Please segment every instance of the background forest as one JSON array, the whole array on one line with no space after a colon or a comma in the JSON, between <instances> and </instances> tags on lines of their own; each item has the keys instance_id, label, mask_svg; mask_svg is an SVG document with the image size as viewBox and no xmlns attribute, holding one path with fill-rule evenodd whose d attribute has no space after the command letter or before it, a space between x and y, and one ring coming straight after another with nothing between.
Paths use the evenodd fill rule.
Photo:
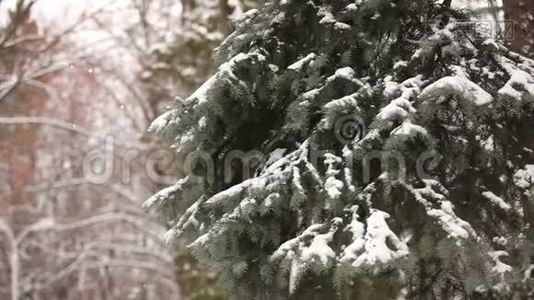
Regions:
<instances>
[{"instance_id":1,"label":"background forest","mask_svg":"<svg viewBox=\"0 0 534 300\"><path fill-rule=\"evenodd\" d=\"M223 299L215 284L217 275L201 269L181 244L167 246L162 239L166 226L142 209L141 204L158 190L175 182L181 175L181 158L146 131L151 121L182 97L188 96L214 72L213 51L233 29L232 21L248 10L262 5L262 0L63 0L0 0L0 299ZM506 32L508 46L518 52L534 58L534 2L519 0L503 0L503 3L473 5L474 1L465 1L481 14L493 16Z\"/></svg>"}]
</instances>

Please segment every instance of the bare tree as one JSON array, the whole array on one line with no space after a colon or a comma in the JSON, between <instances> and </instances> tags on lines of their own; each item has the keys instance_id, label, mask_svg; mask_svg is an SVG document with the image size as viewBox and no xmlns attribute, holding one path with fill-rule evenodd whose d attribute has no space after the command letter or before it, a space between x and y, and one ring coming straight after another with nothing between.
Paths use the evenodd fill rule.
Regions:
<instances>
[{"instance_id":1,"label":"bare tree","mask_svg":"<svg viewBox=\"0 0 534 300\"><path fill-rule=\"evenodd\" d=\"M163 228L140 209L140 204L151 191L132 187L134 182L123 182L120 167L114 167L107 178L96 180L94 174L86 171L91 152L96 154L97 160L101 159L99 150L112 142L112 161L118 161L132 151L144 151L147 147L138 141L139 130L132 129L138 112L143 110L141 102L130 101L126 98L110 101L110 93L96 80L99 72L92 61L101 59L106 40L95 41L91 47L76 41L76 36L92 22L104 13L106 6L81 16L75 24L50 36L41 36L29 14L37 1L19 0L11 11L8 25L0 31L0 153L0 179L6 183L0 190L0 265L5 276L0 275L0 298L94 298L105 299L128 298L139 295L152 299L177 299L180 292L174 278L174 263L167 247L159 241ZM144 180L143 163L138 161L132 180ZM131 106L131 120L122 114L125 106Z\"/></svg>"}]
</instances>

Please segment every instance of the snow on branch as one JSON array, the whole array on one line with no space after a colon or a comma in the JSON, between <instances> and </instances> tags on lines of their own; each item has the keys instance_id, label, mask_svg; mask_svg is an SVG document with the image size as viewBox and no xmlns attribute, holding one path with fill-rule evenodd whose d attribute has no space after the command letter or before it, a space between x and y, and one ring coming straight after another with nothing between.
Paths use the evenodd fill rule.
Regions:
<instances>
[{"instance_id":1,"label":"snow on branch","mask_svg":"<svg viewBox=\"0 0 534 300\"><path fill-rule=\"evenodd\" d=\"M445 100L449 97L456 97L467 101L475 106L480 106L489 104L493 101L493 97L479 86L468 79L463 77L454 76L449 76L440 79L426 87L422 91L419 96L420 101L428 100L432 99L439 103Z\"/></svg>"}]
</instances>

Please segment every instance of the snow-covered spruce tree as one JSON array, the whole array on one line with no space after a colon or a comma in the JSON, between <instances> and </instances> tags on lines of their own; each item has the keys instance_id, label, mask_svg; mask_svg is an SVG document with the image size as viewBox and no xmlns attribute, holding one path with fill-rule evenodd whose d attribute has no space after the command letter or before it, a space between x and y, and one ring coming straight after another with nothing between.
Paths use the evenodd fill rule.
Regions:
<instances>
[{"instance_id":1,"label":"snow-covered spruce tree","mask_svg":"<svg viewBox=\"0 0 534 300\"><path fill-rule=\"evenodd\" d=\"M150 129L172 141L177 150L190 158L185 163L193 172L145 202L169 224L168 240L190 240L190 248L200 261L220 272L221 285L232 293L230 299L453 299L496 299L530 291L530 242L533 236L534 206L530 198L528 163L533 161L534 139L528 136L534 125L534 62L512 52L478 33L470 15L449 8L450 1L412 0L272 0L260 10L249 11L237 23L237 29L217 50L220 65L216 74L204 83L195 93L156 120ZM264 153L269 157L254 166L251 179L238 161L230 159L238 150Z\"/></svg>"}]
</instances>

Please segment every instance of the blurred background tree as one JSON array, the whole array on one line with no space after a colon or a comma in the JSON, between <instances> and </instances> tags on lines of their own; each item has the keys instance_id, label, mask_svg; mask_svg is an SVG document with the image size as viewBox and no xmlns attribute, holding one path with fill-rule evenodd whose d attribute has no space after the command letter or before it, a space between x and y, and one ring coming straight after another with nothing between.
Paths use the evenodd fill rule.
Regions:
<instances>
[{"instance_id":1,"label":"blurred background tree","mask_svg":"<svg viewBox=\"0 0 534 300\"><path fill-rule=\"evenodd\" d=\"M54 299L221 299L214 285L216 274L206 273L180 245L170 249L161 243L162 226L140 209L140 204L151 194L169 183L167 175L180 176L180 159L161 149L160 142L144 133L155 116L165 110L175 96L191 93L213 70L212 50L232 31L232 19L260 1L127 0L94 2L88 1L0 0L1 27L0 32L0 248L0 299L46 298ZM112 162L113 167L108 177L88 176L85 163L96 159L96 169L106 171L106 163ZM111 151L111 161L103 160Z\"/></svg>"},{"instance_id":2,"label":"blurred background tree","mask_svg":"<svg viewBox=\"0 0 534 300\"><path fill-rule=\"evenodd\" d=\"M91 153L100 155L96 169L117 159L130 148L143 148L132 137L132 131L123 131L132 125L128 122L111 122L120 110L98 84L91 60L99 53L77 42L86 23L104 11L99 8L89 13L81 14L69 24L51 31L46 31L35 17L35 10L42 1L1 1L3 16L0 32L1 41L0 128L0 179L2 177L0 223L0 299L132 299L142 292L152 299L179 298L179 288L175 281L172 257L160 240L161 226L139 209L136 191L110 173L104 181L85 169ZM120 130L124 138L113 138ZM104 151L109 146L118 148L111 151ZM102 160L106 154L112 155L109 160ZM112 173L118 174L119 170L113 167Z\"/></svg>"}]
</instances>

